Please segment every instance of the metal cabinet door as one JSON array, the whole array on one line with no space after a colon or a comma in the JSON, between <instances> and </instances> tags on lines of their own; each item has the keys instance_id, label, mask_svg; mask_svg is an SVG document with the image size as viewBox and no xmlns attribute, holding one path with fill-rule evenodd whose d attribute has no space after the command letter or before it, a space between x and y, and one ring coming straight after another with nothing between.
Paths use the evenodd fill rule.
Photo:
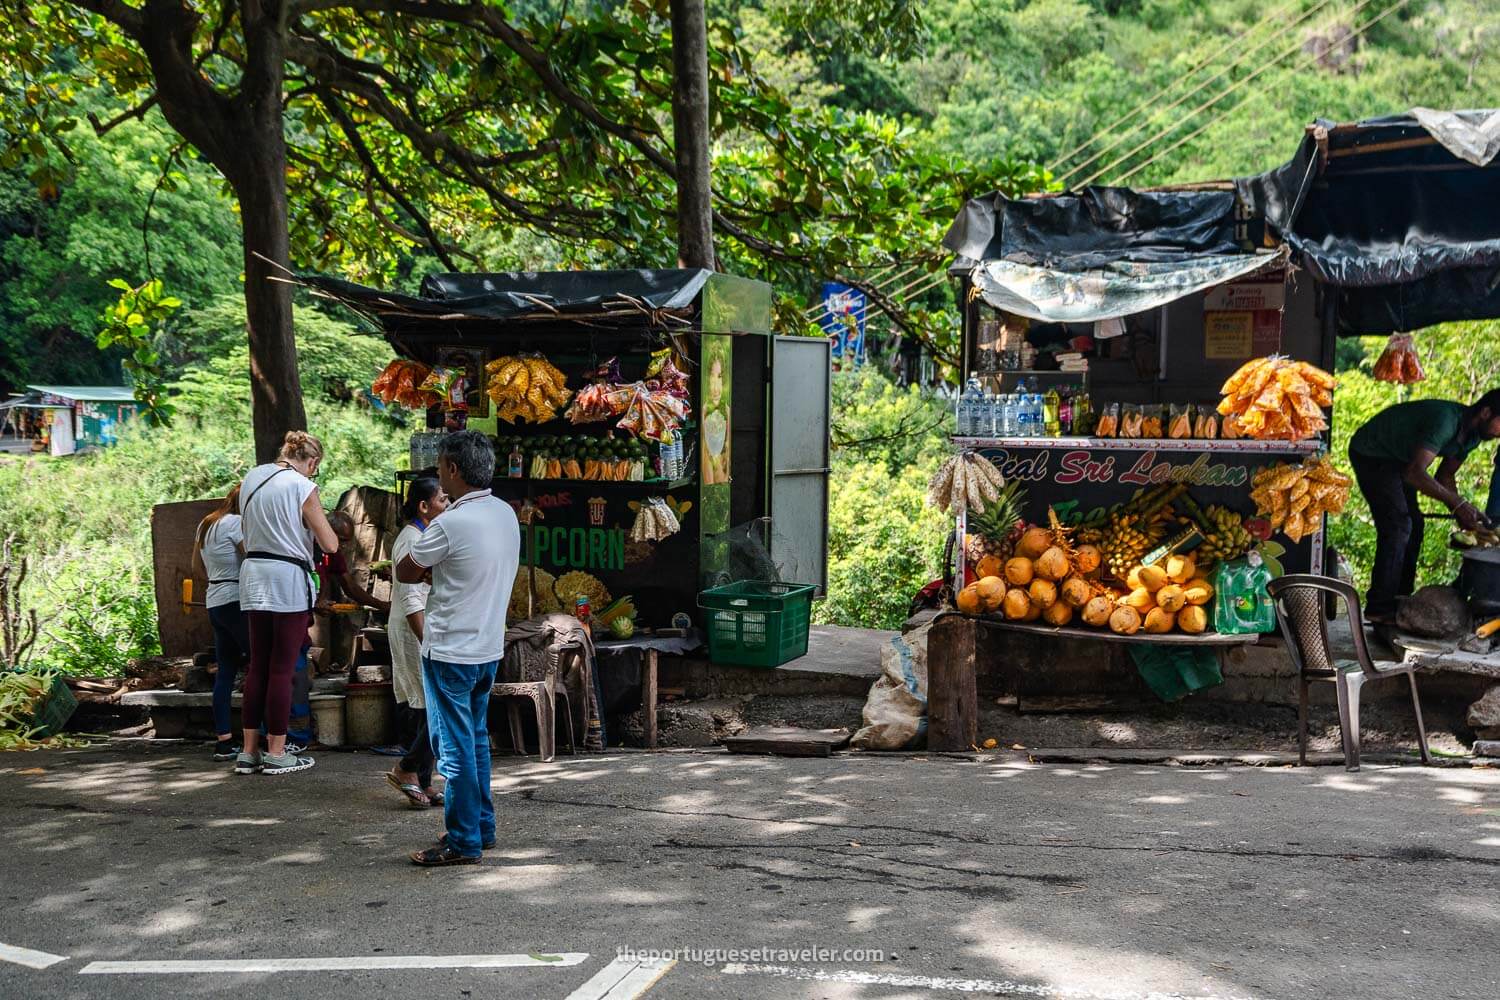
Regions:
<instances>
[{"instance_id":1,"label":"metal cabinet door","mask_svg":"<svg viewBox=\"0 0 1500 1000\"><path fill-rule=\"evenodd\" d=\"M771 390L771 479L772 557L789 581L816 585L819 597L827 592L827 560L830 398L831 385L830 340L821 337L775 336L772 343Z\"/></svg>"}]
</instances>

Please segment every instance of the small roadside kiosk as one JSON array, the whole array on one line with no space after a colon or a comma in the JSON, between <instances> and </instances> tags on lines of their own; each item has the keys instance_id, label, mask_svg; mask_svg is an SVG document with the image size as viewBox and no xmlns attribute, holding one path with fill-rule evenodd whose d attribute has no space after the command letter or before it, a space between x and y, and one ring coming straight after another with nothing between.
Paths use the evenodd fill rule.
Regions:
<instances>
[{"instance_id":1,"label":"small roadside kiosk","mask_svg":"<svg viewBox=\"0 0 1500 1000\"><path fill-rule=\"evenodd\" d=\"M1347 125L1317 122L1290 163L1253 178L1152 190L1101 188L1013 201L997 194L969 201L946 238L963 299L963 392L954 446L991 461L1020 494L1003 512L1034 526L1068 528L1069 541L1155 557L1192 532L1203 562L1221 562L1255 552L1272 574L1329 572L1334 560L1324 540L1325 512L1343 506L1337 497L1302 506L1311 516L1272 516L1267 506L1311 492L1320 499L1349 485L1317 457L1329 447L1335 338L1416 329L1436 322L1500 316L1500 171L1496 170L1495 112L1419 112ZM993 613L980 615L968 656L984 660L982 646L1004 641L1004 664L991 657L992 684L1025 700L1109 703L1115 695L1140 691L1141 647L1225 650L1278 637L1184 629L1110 628ZM1282 386L1309 384L1291 434L1245 433L1243 400L1220 407L1226 380L1272 355L1285 359ZM1026 543L1020 533L997 539L993 504L988 514L958 513L954 589L975 579L977 562L991 555L990 571ZM1125 561L1103 570L1127 594ZM1299 494L1273 495L1300 477Z\"/></svg>"},{"instance_id":2,"label":"small roadside kiosk","mask_svg":"<svg viewBox=\"0 0 1500 1000\"><path fill-rule=\"evenodd\" d=\"M25 411L32 415L32 433L37 441L45 439L47 452L53 456L73 455L78 449L105 447L115 444L118 426L136 418L140 409L130 386L71 386L27 385L27 393L0 403L0 411Z\"/></svg>"},{"instance_id":3,"label":"small roadside kiosk","mask_svg":"<svg viewBox=\"0 0 1500 1000\"><path fill-rule=\"evenodd\" d=\"M594 614L628 594L645 629L704 622L700 593L735 581L781 579L825 588L826 576L829 380L827 339L773 336L771 286L706 269L432 275L416 297L381 291L322 276L300 275L298 282L347 306L379 329L400 357L387 372L399 383L402 363L417 362L416 377L394 399L425 413L425 428L413 434L411 471L396 474L401 488L423 470L431 470L441 434L463 427L494 435L497 458L494 492L517 508L523 521L522 579L533 588L531 607L519 582L513 612L559 610L552 586L562 580L591 594Z\"/></svg>"}]
</instances>

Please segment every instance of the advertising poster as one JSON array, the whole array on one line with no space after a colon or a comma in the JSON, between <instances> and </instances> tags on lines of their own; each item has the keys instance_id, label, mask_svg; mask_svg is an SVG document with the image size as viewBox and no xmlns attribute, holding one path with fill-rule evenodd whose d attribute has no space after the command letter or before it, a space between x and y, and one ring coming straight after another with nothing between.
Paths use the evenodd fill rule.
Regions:
<instances>
[{"instance_id":1,"label":"advertising poster","mask_svg":"<svg viewBox=\"0 0 1500 1000\"><path fill-rule=\"evenodd\" d=\"M831 355L835 370L860 366L865 361L865 325L867 306L866 295L861 291L839 282L825 282L822 289L824 309L819 320L820 325L831 340Z\"/></svg>"}]
</instances>

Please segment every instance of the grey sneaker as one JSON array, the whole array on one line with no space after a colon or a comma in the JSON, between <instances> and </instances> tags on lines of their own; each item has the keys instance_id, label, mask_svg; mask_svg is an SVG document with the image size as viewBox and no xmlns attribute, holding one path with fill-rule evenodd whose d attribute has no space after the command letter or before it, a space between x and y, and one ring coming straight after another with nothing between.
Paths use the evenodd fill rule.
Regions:
<instances>
[{"instance_id":1,"label":"grey sneaker","mask_svg":"<svg viewBox=\"0 0 1500 1000\"><path fill-rule=\"evenodd\" d=\"M260 763L260 772L265 775L282 774L306 770L312 768L315 762L311 757L300 756L290 753L284 753L280 755L263 754Z\"/></svg>"},{"instance_id":2,"label":"grey sneaker","mask_svg":"<svg viewBox=\"0 0 1500 1000\"><path fill-rule=\"evenodd\" d=\"M254 753L240 751L235 758L234 774L253 774L260 770L262 763L262 756L258 751Z\"/></svg>"}]
</instances>

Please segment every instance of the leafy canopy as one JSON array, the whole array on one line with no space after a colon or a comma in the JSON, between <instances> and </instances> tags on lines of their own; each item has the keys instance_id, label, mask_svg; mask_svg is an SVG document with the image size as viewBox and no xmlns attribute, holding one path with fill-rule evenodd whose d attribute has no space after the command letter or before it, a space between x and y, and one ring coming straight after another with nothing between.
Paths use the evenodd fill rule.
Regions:
<instances>
[{"instance_id":1,"label":"leafy canopy","mask_svg":"<svg viewBox=\"0 0 1500 1000\"><path fill-rule=\"evenodd\" d=\"M672 60L667 0L575 5L451 3L410 0L292 0L279 45L293 260L371 280L391 280L418 247L450 268L485 266L476 248L490 230L523 227L556 240L567 263L611 252L657 267L674 261L675 170L670 131ZM795 104L755 70L752 44L725 18L710 26L711 127L714 153L714 221L726 267L791 287L808 287L810 277L862 275L868 266L910 260L935 273L942 265L941 233L966 195L991 188L1030 189L1046 182L1036 168L999 157L967 164L925 151L910 128L879 113ZM233 139L208 120L224 109L245 110L264 97L263 23L244 21L246 8L226 0L208 0L191 8L165 1L136 8L115 0L51 0L0 13L0 57L14 67L6 123L10 148L42 162L78 119L77 94L99 84L139 106L161 99L175 128L234 180ZM893 53L914 52L922 35L918 7L904 0L860 0L850 6L773 4L768 12L803 45L831 45L860 36ZM912 313L902 317L910 332L934 339L951 335L946 324Z\"/></svg>"}]
</instances>

